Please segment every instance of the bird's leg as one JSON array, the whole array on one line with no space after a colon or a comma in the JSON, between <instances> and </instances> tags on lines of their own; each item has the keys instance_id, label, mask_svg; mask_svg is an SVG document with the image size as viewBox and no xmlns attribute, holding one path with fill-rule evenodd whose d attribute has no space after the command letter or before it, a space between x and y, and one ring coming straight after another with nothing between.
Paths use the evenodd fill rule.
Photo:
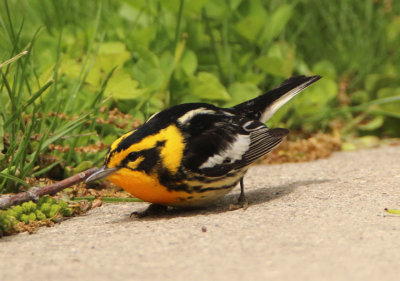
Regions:
<instances>
[{"instance_id":1,"label":"bird's leg","mask_svg":"<svg viewBox=\"0 0 400 281\"><path fill-rule=\"evenodd\" d=\"M152 216L162 215L166 213L168 209L168 206L156 204L151 204L143 211L135 211L131 213L130 217L135 216L133 217L140 218Z\"/></svg>"},{"instance_id":2,"label":"bird's leg","mask_svg":"<svg viewBox=\"0 0 400 281\"><path fill-rule=\"evenodd\" d=\"M248 202L245 196L244 189L243 176L240 180L240 184L241 192L239 197L238 200L237 204L231 204L229 207L230 210L235 210L241 208L243 208L245 211L248 207Z\"/></svg>"},{"instance_id":3,"label":"bird's leg","mask_svg":"<svg viewBox=\"0 0 400 281\"><path fill-rule=\"evenodd\" d=\"M242 208L247 209L248 205L248 202L245 196L244 189L243 176L240 180L240 185L241 191L240 195L238 199L238 204L241 205Z\"/></svg>"}]
</instances>

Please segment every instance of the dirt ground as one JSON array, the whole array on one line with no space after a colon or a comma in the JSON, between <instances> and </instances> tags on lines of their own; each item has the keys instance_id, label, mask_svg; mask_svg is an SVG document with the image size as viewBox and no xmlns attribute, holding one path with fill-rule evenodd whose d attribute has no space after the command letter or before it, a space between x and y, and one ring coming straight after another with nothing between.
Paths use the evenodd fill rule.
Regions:
<instances>
[{"instance_id":1,"label":"dirt ground","mask_svg":"<svg viewBox=\"0 0 400 281\"><path fill-rule=\"evenodd\" d=\"M204 210L173 212L165 216L143 219L128 218L131 211L143 209L147 204L141 203L107 204L91 211L87 215L74 218L50 228L41 228L36 234L30 235L25 233L0 239L0 280L167 280L400 280L400 216L390 215L384 212L384 208L400 208L400 146L386 146L377 149L335 153L332 158L307 163L253 166L245 178L245 184L250 205L247 210L228 211L229 204L235 202L239 192L238 188L215 206Z\"/></svg>"}]
</instances>

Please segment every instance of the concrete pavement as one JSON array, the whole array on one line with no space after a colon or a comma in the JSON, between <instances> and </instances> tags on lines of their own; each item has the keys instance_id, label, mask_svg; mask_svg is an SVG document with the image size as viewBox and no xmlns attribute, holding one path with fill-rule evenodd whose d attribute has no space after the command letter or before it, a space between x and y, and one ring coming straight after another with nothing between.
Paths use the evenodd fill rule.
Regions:
<instances>
[{"instance_id":1,"label":"concrete pavement","mask_svg":"<svg viewBox=\"0 0 400 281\"><path fill-rule=\"evenodd\" d=\"M145 208L146 203L106 204L82 216L68 220L51 228L41 228L36 234L30 235L25 233L0 239L0 280L98 280L313 280L398 280L400 275L400 216L390 216L383 211L385 207L400 208L400 146L385 146L377 149L335 153L331 158L306 163L253 166L245 178L245 184L250 205L247 210L228 211L229 204L235 202L239 192L238 187L215 206L208 209L176 212L161 217L142 219L128 218L132 211Z\"/></svg>"}]
</instances>

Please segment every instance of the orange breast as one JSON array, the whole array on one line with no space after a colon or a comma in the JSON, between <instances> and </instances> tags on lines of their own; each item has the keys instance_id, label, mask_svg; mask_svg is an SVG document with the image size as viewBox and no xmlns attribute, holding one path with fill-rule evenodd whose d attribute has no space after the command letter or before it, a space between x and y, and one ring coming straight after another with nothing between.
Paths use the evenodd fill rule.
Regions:
<instances>
[{"instance_id":1,"label":"orange breast","mask_svg":"<svg viewBox=\"0 0 400 281\"><path fill-rule=\"evenodd\" d=\"M143 172L137 171L133 171L126 168L122 168L115 173L109 176L108 175L108 179L125 190L130 193L134 196L144 201L152 203L171 205L185 200L189 195L188 193L181 191L168 191L168 189L162 185L160 183L156 177L152 177Z\"/></svg>"}]
</instances>

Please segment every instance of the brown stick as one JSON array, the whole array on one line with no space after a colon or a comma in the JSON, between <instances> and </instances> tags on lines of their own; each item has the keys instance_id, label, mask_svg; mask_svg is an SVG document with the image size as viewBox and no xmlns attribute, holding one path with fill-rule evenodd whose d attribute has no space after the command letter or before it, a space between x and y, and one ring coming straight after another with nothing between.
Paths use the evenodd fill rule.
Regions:
<instances>
[{"instance_id":1,"label":"brown stick","mask_svg":"<svg viewBox=\"0 0 400 281\"><path fill-rule=\"evenodd\" d=\"M0 196L0 209L5 209L13 205L21 204L21 203L32 200L36 201L42 196L48 194L54 194L70 186L80 182L84 180L98 170L98 168L92 168L53 184L42 187L32 187L29 191L20 193L13 195L4 195Z\"/></svg>"}]
</instances>

